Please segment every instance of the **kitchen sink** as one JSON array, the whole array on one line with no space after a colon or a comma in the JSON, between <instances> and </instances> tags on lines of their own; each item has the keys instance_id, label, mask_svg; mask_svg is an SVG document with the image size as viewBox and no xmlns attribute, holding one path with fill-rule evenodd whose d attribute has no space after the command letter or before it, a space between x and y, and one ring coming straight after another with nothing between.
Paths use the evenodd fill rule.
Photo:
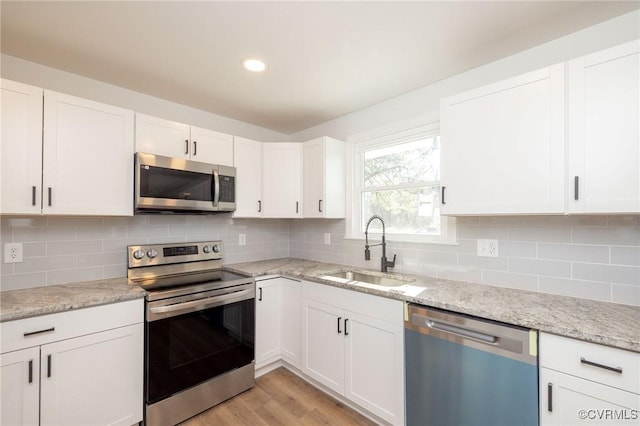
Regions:
<instances>
[{"instance_id":1,"label":"kitchen sink","mask_svg":"<svg viewBox=\"0 0 640 426\"><path fill-rule=\"evenodd\" d=\"M331 273L323 276L320 278L329 279L337 279L340 281L365 283L386 287L395 287L404 285L414 281L404 279L394 278L386 276L376 275L364 272L352 271L338 271L340 272Z\"/></svg>"}]
</instances>

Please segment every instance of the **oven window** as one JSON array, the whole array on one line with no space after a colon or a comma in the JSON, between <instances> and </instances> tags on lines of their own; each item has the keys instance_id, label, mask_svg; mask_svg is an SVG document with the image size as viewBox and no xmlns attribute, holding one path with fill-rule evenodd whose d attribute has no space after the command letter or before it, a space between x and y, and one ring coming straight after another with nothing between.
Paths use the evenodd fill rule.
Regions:
<instances>
[{"instance_id":1,"label":"oven window","mask_svg":"<svg viewBox=\"0 0 640 426\"><path fill-rule=\"evenodd\" d=\"M183 199L203 201L212 201L212 184L213 174L208 174L142 165L140 168L140 197L172 199Z\"/></svg>"},{"instance_id":2,"label":"oven window","mask_svg":"<svg viewBox=\"0 0 640 426\"><path fill-rule=\"evenodd\" d=\"M147 403L153 403L224 373L248 364L254 360L254 331L255 327L254 298L243 301L147 323L147 369Z\"/></svg>"}]
</instances>

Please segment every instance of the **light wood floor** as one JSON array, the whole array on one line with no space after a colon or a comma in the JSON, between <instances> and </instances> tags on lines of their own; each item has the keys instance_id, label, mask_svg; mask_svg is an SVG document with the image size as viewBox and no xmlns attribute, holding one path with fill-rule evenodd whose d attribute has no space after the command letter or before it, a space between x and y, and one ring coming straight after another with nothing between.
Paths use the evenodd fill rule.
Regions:
<instances>
[{"instance_id":1,"label":"light wood floor","mask_svg":"<svg viewBox=\"0 0 640 426\"><path fill-rule=\"evenodd\" d=\"M240 425L341 425L375 425L375 423L310 385L289 371L281 367L257 379L256 384L253 388L182 423L181 426Z\"/></svg>"}]
</instances>

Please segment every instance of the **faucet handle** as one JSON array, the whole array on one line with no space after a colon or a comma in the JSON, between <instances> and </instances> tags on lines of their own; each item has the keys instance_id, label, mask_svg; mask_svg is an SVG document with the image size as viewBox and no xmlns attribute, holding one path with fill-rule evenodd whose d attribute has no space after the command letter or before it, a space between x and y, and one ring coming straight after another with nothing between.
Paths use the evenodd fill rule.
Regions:
<instances>
[{"instance_id":1,"label":"faucet handle","mask_svg":"<svg viewBox=\"0 0 640 426\"><path fill-rule=\"evenodd\" d=\"M393 267L395 266L396 258L397 255L395 253L392 261L387 261L387 267Z\"/></svg>"}]
</instances>

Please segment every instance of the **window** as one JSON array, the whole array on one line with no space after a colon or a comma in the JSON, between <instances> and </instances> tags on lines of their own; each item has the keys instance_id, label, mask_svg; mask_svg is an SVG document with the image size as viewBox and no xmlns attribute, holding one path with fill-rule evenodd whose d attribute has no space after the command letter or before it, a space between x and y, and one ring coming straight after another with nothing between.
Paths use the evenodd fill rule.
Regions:
<instances>
[{"instance_id":1,"label":"window","mask_svg":"<svg viewBox=\"0 0 640 426\"><path fill-rule=\"evenodd\" d=\"M386 235L391 240L407 241L442 242L450 241L453 233L449 231L451 221L440 217L440 149L439 130L437 125L430 125L403 131L379 138L359 143L354 145L353 193L351 230L354 237L363 236L368 219L373 215L379 215L384 219ZM382 228L380 221L373 221L368 232L381 233Z\"/></svg>"}]
</instances>

